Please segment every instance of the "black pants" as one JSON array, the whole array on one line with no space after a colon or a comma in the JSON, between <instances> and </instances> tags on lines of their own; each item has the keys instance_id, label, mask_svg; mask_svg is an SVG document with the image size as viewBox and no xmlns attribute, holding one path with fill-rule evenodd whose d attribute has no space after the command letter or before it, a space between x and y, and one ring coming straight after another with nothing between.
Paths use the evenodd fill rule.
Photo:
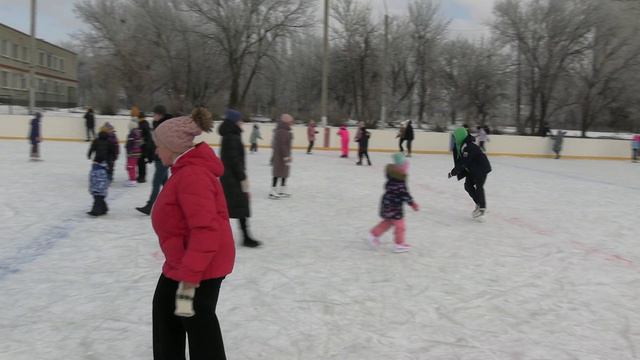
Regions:
<instances>
[{"instance_id":1,"label":"black pants","mask_svg":"<svg viewBox=\"0 0 640 360\"><path fill-rule=\"evenodd\" d=\"M368 152L368 149L359 149L358 154L359 160L357 164L361 165L362 163L363 157L367 157L366 158L369 166L371 163Z\"/></svg>"},{"instance_id":2,"label":"black pants","mask_svg":"<svg viewBox=\"0 0 640 360\"><path fill-rule=\"evenodd\" d=\"M251 143L250 152L256 152L258 151L258 147L257 143Z\"/></svg>"},{"instance_id":3,"label":"black pants","mask_svg":"<svg viewBox=\"0 0 640 360\"><path fill-rule=\"evenodd\" d=\"M137 165L138 169L138 176L137 181L140 182L146 182L146 160L143 156L138 159Z\"/></svg>"},{"instance_id":4,"label":"black pants","mask_svg":"<svg viewBox=\"0 0 640 360\"><path fill-rule=\"evenodd\" d=\"M633 161L637 161L638 159L638 154L640 150L638 149L632 149L632 157Z\"/></svg>"},{"instance_id":5,"label":"black pants","mask_svg":"<svg viewBox=\"0 0 640 360\"><path fill-rule=\"evenodd\" d=\"M88 141L89 141L96 138L95 134L95 130L94 127L86 127L87 142Z\"/></svg>"},{"instance_id":6,"label":"black pants","mask_svg":"<svg viewBox=\"0 0 640 360\"><path fill-rule=\"evenodd\" d=\"M108 207L105 200L105 197L103 196L94 195L94 202L91 211L92 214L97 215L103 215L107 213L108 211Z\"/></svg>"},{"instance_id":7,"label":"black pants","mask_svg":"<svg viewBox=\"0 0 640 360\"><path fill-rule=\"evenodd\" d=\"M405 140L404 139L400 139L399 142L399 148L400 152L404 153L403 141L404 142Z\"/></svg>"},{"instance_id":8,"label":"black pants","mask_svg":"<svg viewBox=\"0 0 640 360\"><path fill-rule=\"evenodd\" d=\"M221 284L223 278L214 279L202 281L196 290L193 304L195 315L189 318L174 316L175 306L175 296L179 283L162 275L158 281L153 300L153 350L154 360L185 360L185 335L188 335L190 360L226 360L222 336L218 320L215 312Z\"/></svg>"},{"instance_id":9,"label":"black pants","mask_svg":"<svg viewBox=\"0 0 640 360\"><path fill-rule=\"evenodd\" d=\"M470 196L479 207L486 210L486 202L484 188L483 188L486 181L487 175L473 176L470 173L466 178L464 186L466 191L468 192Z\"/></svg>"},{"instance_id":10,"label":"black pants","mask_svg":"<svg viewBox=\"0 0 640 360\"><path fill-rule=\"evenodd\" d=\"M160 160L154 160L155 169L152 186L152 191L149 199L147 203L147 207L151 208L155 202L156 199L160 192L161 188L167 180L168 168L164 166Z\"/></svg>"},{"instance_id":11,"label":"black pants","mask_svg":"<svg viewBox=\"0 0 640 360\"><path fill-rule=\"evenodd\" d=\"M307 150L307 154L310 154L313 149L315 141L309 141L308 149Z\"/></svg>"},{"instance_id":12,"label":"black pants","mask_svg":"<svg viewBox=\"0 0 640 360\"><path fill-rule=\"evenodd\" d=\"M281 186L286 186L286 178L283 178L273 177L272 182L272 187L276 187L277 185L278 179L281 179Z\"/></svg>"},{"instance_id":13,"label":"black pants","mask_svg":"<svg viewBox=\"0 0 640 360\"><path fill-rule=\"evenodd\" d=\"M39 144L37 143L33 143L31 149L31 151L30 156L33 158L39 158Z\"/></svg>"},{"instance_id":14,"label":"black pants","mask_svg":"<svg viewBox=\"0 0 640 360\"><path fill-rule=\"evenodd\" d=\"M406 140L407 145L408 155L411 155L412 153L412 141L414 140Z\"/></svg>"}]
</instances>

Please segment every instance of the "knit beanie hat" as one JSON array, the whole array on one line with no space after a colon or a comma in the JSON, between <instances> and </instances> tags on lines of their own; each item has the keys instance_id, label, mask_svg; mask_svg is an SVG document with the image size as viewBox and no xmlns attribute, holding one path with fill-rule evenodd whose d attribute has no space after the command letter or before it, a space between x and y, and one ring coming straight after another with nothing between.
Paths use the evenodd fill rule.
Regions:
<instances>
[{"instance_id":1,"label":"knit beanie hat","mask_svg":"<svg viewBox=\"0 0 640 360\"><path fill-rule=\"evenodd\" d=\"M394 153L392 156L393 161L395 165L400 166L401 166L406 162L406 158L404 154L400 153Z\"/></svg>"},{"instance_id":2,"label":"knit beanie hat","mask_svg":"<svg viewBox=\"0 0 640 360\"><path fill-rule=\"evenodd\" d=\"M190 116L183 116L164 121L159 127L155 129L154 133L157 143L165 147L174 153L179 154L183 153L193 146L194 139L204 131L194 122Z\"/></svg>"},{"instance_id":3,"label":"knit beanie hat","mask_svg":"<svg viewBox=\"0 0 640 360\"><path fill-rule=\"evenodd\" d=\"M392 155L392 156L395 167L396 166L402 170L406 175L407 171L408 173L409 163L403 153L396 153Z\"/></svg>"},{"instance_id":4,"label":"knit beanie hat","mask_svg":"<svg viewBox=\"0 0 640 360\"><path fill-rule=\"evenodd\" d=\"M225 112L224 116L224 120L232 123L235 124L242 120L242 116L240 112L236 110L231 109L227 109Z\"/></svg>"}]
</instances>

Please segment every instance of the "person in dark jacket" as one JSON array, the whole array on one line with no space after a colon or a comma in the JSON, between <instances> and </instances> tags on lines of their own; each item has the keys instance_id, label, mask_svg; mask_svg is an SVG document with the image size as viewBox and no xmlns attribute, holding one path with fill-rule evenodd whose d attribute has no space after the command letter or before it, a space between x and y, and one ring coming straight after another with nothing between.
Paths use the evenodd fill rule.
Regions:
<instances>
[{"instance_id":1,"label":"person in dark jacket","mask_svg":"<svg viewBox=\"0 0 640 360\"><path fill-rule=\"evenodd\" d=\"M34 117L31 121L29 138L31 145L30 157L32 161L40 160L39 145L41 141L41 121L42 115L40 112L36 112Z\"/></svg>"},{"instance_id":2,"label":"person in dark jacket","mask_svg":"<svg viewBox=\"0 0 640 360\"><path fill-rule=\"evenodd\" d=\"M147 153L154 162L155 166L155 171L153 179L152 190L147 204L143 207L138 207L135 209L146 215L150 215L154 203L162 187L167 180L168 167L164 166L156 154L156 147L153 140L146 149ZM154 130L158 128L162 123L174 117L168 113L165 107L161 105L157 105L154 109L154 119L152 123Z\"/></svg>"},{"instance_id":3,"label":"person in dark jacket","mask_svg":"<svg viewBox=\"0 0 640 360\"><path fill-rule=\"evenodd\" d=\"M87 140L85 141L88 142L92 140L95 140L96 137L95 132L95 119L94 112L92 108L88 108L88 109L84 116L85 122Z\"/></svg>"},{"instance_id":4,"label":"person in dark jacket","mask_svg":"<svg viewBox=\"0 0 640 360\"><path fill-rule=\"evenodd\" d=\"M470 136L465 128L460 128L454 131L455 145L454 154L455 162L455 166L448 175L449 178L455 176L460 180L465 177L465 189L476 204L476 208L471 215L475 218L485 215L486 210L486 201L484 187L487 176L492 170L489 160L485 154L475 142L474 137Z\"/></svg>"},{"instance_id":5,"label":"person in dark jacket","mask_svg":"<svg viewBox=\"0 0 640 360\"><path fill-rule=\"evenodd\" d=\"M406 128L405 128L402 140L406 141L407 149L407 157L411 157L412 153L412 143L414 139L415 135L414 136L414 131L411 120L410 119L407 123Z\"/></svg>"},{"instance_id":6,"label":"person in dark jacket","mask_svg":"<svg viewBox=\"0 0 640 360\"><path fill-rule=\"evenodd\" d=\"M563 146L564 138L566 136L567 132L559 130L558 130L556 135L553 138L553 150L556 155L555 159L560 159Z\"/></svg>"},{"instance_id":7,"label":"person in dark jacket","mask_svg":"<svg viewBox=\"0 0 640 360\"><path fill-rule=\"evenodd\" d=\"M360 122L358 131L356 135L355 141L358 142L358 153L359 161L355 164L361 167L362 163L363 157L367 157L366 158L370 167L372 165L369 157L368 151L369 141L371 134L365 127L364 122Z\"/></svg>"},{"instance_id":8,"label":"person in dark jacket","mask_svg":"<svg viewBox=\"0 0 640 360\"><path fill-rule=\"evenodd\" d=\"M98 133L98 136L92 143L89 149L87 157L91 160L93 156L93 161L100 163L105 162L108 164L115 156L114 149L109 139L109 135L106 131L102 130Z\"/></svg>"},{"instance_id":9,"label":"person in dark jacket","mask_svg":"<svg viewBox=\"0 0 640 360\"><path fill-rule=\"evenodd\" d=\"M145 118L144 113L140 112L138 119L139 121L139 128L142 133L142 138L143 142L142 147L142 153L138 161L138 174L137 183L146 183L146 164L153 162L154 154L150 152L154 145L153 141L149 122Z\"/></svg>"},{"instance_id":10,"label":"person in dark jacket","mask_svg":"<svg viewBox=\"0 0 640 360\"><path fill-rule=\"evenodd\" d=\"M255 240L250 236L248 228L248 219L250 215L249 192L249 185L246 170L245 148L242 142L242 117L241 113L235 110L226 110L223 123L218 127L218 132L221 137L221 145L220 156L225 170L221 180L225 195L230 218L238 219L243 235L243 246L254 248L260 246L260 242Z\"/></svg>"}]
</instances>

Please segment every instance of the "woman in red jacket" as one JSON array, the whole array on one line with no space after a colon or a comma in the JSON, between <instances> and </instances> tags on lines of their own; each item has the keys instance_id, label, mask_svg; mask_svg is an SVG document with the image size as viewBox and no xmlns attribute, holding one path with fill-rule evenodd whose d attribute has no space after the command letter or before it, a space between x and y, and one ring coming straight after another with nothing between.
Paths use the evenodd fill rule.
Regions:
<instances>
[{"instance_id":1,"label":"woman in red jacket","mask_svg":"<svg viewBox=\"0 0 640 360\"><path fill-rule=\"evenodd\" d=\"M213 127L212 117L205 108L195 108L190 117L186 116L167 120L155 130L157 154L165 166L170 166L171 175L154 205L152 212L152 223L166 260L153 298L153 347L154 359L185 359L185 335L188 335L190 360L226 359L221 332L215 312L222 279L232 272L235 256L235 250L225 197L219 179L225 170L214 152L206 143L193 144L194 138L204 132L210 132Z\"/></svg>"}]
</instances>

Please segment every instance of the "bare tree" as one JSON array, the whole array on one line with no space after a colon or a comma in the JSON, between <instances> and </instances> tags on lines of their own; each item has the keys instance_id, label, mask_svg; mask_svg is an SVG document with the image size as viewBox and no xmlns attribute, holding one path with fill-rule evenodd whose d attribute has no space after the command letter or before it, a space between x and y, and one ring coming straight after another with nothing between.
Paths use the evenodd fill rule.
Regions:
<instances>
[{"instance_id":1,"label":"bare tree","mask_svg":"<svg viewBox=\"0 0 640 360\"><path fill-rule=\"evenodd\" d=\"M187 9L197 16L200 22L194 30L207 39L211 41L220 55L225 59L225 63L230 79L229 97L228 106L236 108L244 108L248 92L265 59L271 56L274 49L278 44L285 41L286 37L310 25L312 5L311 0L248 0L244 1L226 0L184 0Z\"/></svg>"},{"instance_id":2,"label":"bare tree","mask_svg":"<svg viewBox=\"0 0 640 360\"><path fill-rule=\"evenodd\" d=\"M417 74L418 126L421 127L424 122L424 117L427 110L428 100L431 94L430 81L433 77L434 52L445 34L449 21L444 19L440 14L439 9L439 5L431 0L414 0L409 6L409 21L412 28L412 32L414 51L414 64Z\"/></svg>"}]
</instances>

